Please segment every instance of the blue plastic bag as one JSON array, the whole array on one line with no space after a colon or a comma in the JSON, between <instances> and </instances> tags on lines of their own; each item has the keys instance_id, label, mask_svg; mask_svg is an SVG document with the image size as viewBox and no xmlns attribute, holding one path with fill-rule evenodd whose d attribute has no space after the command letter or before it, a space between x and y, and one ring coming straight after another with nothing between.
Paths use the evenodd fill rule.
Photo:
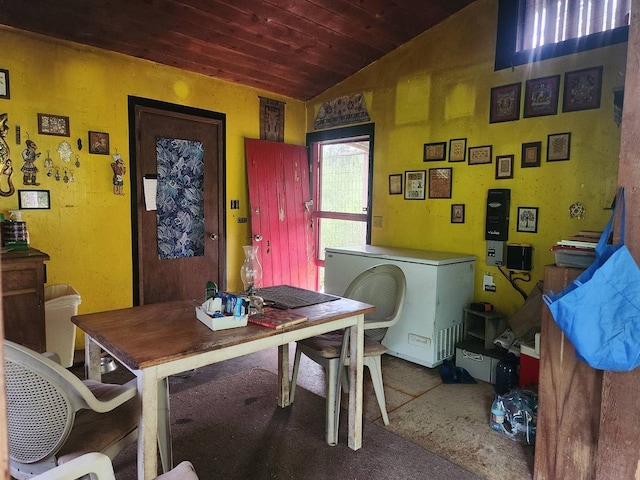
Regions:
<instances>
[{"instance_id":1,"label":"blue plastic bag","mask_svg":"<svg viewBox=\"0 0 640 480\"><path fill-rule=\"evenodd\" d=\"M615 209L596 247L596 261L575 280L556 296L551 291L543 297L555 321L575 347L577 357L584 361L593 368L612 371L629 371L640 365L640 270L624 243L624 224L625 212L624 189L621 188L616 198ZM607 244L613 228L613 223L619 208L621 213L620 218L620 244Z\"/></svg>"}]
</instances>

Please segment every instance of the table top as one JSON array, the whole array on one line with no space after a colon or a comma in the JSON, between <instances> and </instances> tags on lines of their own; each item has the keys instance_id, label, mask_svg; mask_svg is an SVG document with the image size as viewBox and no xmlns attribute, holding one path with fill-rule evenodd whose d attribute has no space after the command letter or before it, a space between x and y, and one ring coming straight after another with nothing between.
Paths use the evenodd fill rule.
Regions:
<instances>
[{"instance_id":1,"label":"table top","mask_svg":"<svg viewBox=\"0 0 640 480\"><path fill-rule=\"evenodd\" d=\"M203 353L273 336L327 322L374 311L375 306L345 298L341 298L337 300L290 310L307 317L309 321L278 330L252 324L242 327L213 331L196 318L195 307L197 303L192 300L152 304L102 312L72 316L72 322L93 339L106 348L128 367L137 370Z\"/></svg>"}]
</instances>

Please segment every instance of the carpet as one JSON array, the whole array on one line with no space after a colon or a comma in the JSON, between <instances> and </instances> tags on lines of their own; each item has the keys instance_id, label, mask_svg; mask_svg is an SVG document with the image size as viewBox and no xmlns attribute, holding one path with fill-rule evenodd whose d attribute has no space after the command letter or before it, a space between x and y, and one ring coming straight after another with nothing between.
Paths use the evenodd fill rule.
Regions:
<instances>
[{"instance_id":1,"label":"carpet","mask_svg":"<svg viewBox=\"0 0 640 480\"><path fill-rule=\"evenodd\" d=\"M174 463L189 459L193 463L201 480L223 479L320 479L387 480L391 479L478 480L479 477L383 427L363 420L363 448L356 452L347 447L347 418L344 410L340 429L339 446L331 447L324 442L325 420L324 416L325 402L323 398L298 387L295 404L285 409L277 408L277 376L266 370L255 368L228 377L199 385L171 394L171 416ZM132 444L114 459L117 480L136 480L136 445Z\"/></svg>"}]
</instances>

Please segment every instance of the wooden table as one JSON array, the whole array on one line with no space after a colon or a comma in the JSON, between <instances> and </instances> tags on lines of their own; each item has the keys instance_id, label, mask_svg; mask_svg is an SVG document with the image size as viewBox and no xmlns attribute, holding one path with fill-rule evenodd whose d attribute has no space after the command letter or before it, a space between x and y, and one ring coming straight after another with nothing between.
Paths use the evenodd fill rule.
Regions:
<instances>
[{"instance_id":1,"label":"wooden table","mask_svg":"<svg viewBox=\"0 0 640 480\"><path fill-rule=\"evenodd\" d=\"M362 444L362 386L363 374L364 314L373 311L374 306L348 299L341 299L291 310L308 317L308 322L277 330L251 324L244 327L215 331L211 330L195 318L194 301L181 301L147 305L111 311L74 316L72 320L85 334L85 350L87 377L100 380L100 353L102 348L136 375L141 401L137 458L139 479L150 480L157 476L158 442L163 470L167 471L172 466L168 408L168 376L277 346L279 362L279 406L289 406L289 364L288 343L336 330L350 328L349 405L349 447L356 451Z\"/></svg>"}]
</instances>

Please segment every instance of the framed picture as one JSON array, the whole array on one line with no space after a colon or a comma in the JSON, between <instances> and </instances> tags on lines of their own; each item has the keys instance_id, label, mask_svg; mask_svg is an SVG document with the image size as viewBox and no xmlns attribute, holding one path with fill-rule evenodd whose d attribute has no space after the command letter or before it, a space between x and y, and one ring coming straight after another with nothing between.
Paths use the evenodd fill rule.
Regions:
<instances>
[{"instance_id":1,"label":"framed picture","mask_svg":"<svg viewBox=\"0 0 640 480\"><path fill-rule=\"evenodd\" d=\"M425 196L426 170L419 170L417 171L405 171L405 189L404 198L407 200L424 200Z\"/></svg>"},{"instance_id":2,"label":"framed picture","mask_svg":"<svg viewBox=\"0 0 640 480\"><path fill-rule=\"evenodd\" d=\"M449 162L464 162L466 159L466 138L460 138L458 139L451 139L449 143Z\"/></svg>"},{"instance_id":3,"label":"framed picture","mask_svg":"<svg viewBox=\"0 0 640 480\"><path fill-rule=\"evenodd\" d=\"M18 190L19 210L33 209L50 209L50 190Z\"/></svg>"},{"instance_id":4,"label":"framed picture","mask_svg":"<svg viewBox=\"0 0 640 480\"><path fill-rule=\"evenodd\" d=\"M532 142L528 143L522 143L522 149L521 168L535 167L539 167L541 163L540 156L541 158L541 142Z\"/></svg>"},{"instance_id":5,"label":"framed picture","mask_svg":"<svg viewBox=\"0 0 640 480\"><path fill-rule=\"evenodd\" d=\"M469 147L468 160L468 165L487 164L492 163L492 145L486 146Z\"/></svg>"},{"instance_id":6,"label":"framed picture","mask_svg":"<svg viewBox=\"0 0 640 480\"><path fill-rule=\"evenodd\" d=\"M494 123L519 120L520 111L521 83L515 83L491 88L490 111L490 123Z\"/></svg>"},{"instance_id":7,"label":"framed picture","mask_svg":"<svg viewBox=\"0 0 640 480\"><path fill-rule=\"evenodd\" d=\"M496 156L496 170L495 179L509 179L513 178L513 171L514 155L503 155L501 156Z\"/></svg>"},{"instance_id":8,"label":"framed picture","mask_svg":"<svg viewBox=\"0 0 640 480\"><path fill-rule=\"evenodd\" d=\"M547 162L569 160L570 156L570 145L571 133L564 133L552 134L548 135L547 150Z\"/></svg>"},{"instance_id":9,"label":"framed picture","mask_svg":"<svg viewBox=\"0 0 640 480\"><path fill-rule=\"evenodd\" d=\"M38 121L38 133L40 134L61 136L70 137L69 117L56 115L37 113Z\"/></svg>"},{"instance_id":10,"label":"framed picture","mask_svg":"<svg viewBox=\"0 0 640 480\"><path fill-rule=\"evenodd\" d=\"M110 152L109 147L109 134L102 132L89 131L88 135L89 137L89 154L96 154L109 155Z\"/></svg>"},{"instance_id":11,"label":"framed picture","mask_svg":"<svg viewBox=\"0 0 640 480\"><path fill-rule=\"evenodd\" d=\"M389 194L391 195L402 194L402 174L393 174L389 176Z\"/></svg>"},{"instance_id":12,"label":"framed picture","mask_svg":"<svg viewBox=\"0 0 640 480\"><path fill-rule=\"evenodd\" d=\"M527 80L525 90L524 109L523 118L551 115L556 115L558 104L560 79L560 75L554 75L535 79Z\"/></svg>"},{"instance_id":13,"label":"framed picture","mask_svg":"<svg viewBox=\"0 0 640 480\"><path fill-rule=\"evenodd\" d=\"M451 223L465 223L465 204L451 204Z\"/></svg>"},{"instance_id":14,"label":"framed picture","mask_svg":"<svg viewBox=\"0 0 640 480\"><path fill-rule=\"evenodd\" d=\"M5 69L0 69L0 99L9 99L10 97L9 72L9 71Z\"/></svg>"},{"instance_id":15,"label":"framed picture","mask_svg":"<svg viewBox=\"0 0 640 480\"><path fill-rule=\"evenodd\" d=\"M518 207L517 212L517 231L520 232L537 233L538 215L538 207Z\"/></svg>"},{"instance_id":16,"label":"framed picture","mask_svg":"<svg viewBox=\"0 0 640 480\"><path fill-rule=\"evenodd\" d=\"M589 68L575 71L567 72L564 75L563 112L568 112L600 108L603 66Z\"/></svg>"},{"instance_id":17,"label":"framed picture","mask_svg":"<svg viewBox=\"0 0 640 480\"><path fill-rule=\"evenodd\" d=\"M429 169L429 198L451 198L452 182L452 168L433 168Z\"/></svg>"},{"instance_id":18,"label":"framed picture","mask_svg":"<svg viewBox=\"0 0 640 480\"><path fill-rule=\"evenodd\" d=\"M435 143L430 143L424 144L424 152L423 161L440 161L446 159L446 142L439 142Z\"/></svg>"}]
</instances>

